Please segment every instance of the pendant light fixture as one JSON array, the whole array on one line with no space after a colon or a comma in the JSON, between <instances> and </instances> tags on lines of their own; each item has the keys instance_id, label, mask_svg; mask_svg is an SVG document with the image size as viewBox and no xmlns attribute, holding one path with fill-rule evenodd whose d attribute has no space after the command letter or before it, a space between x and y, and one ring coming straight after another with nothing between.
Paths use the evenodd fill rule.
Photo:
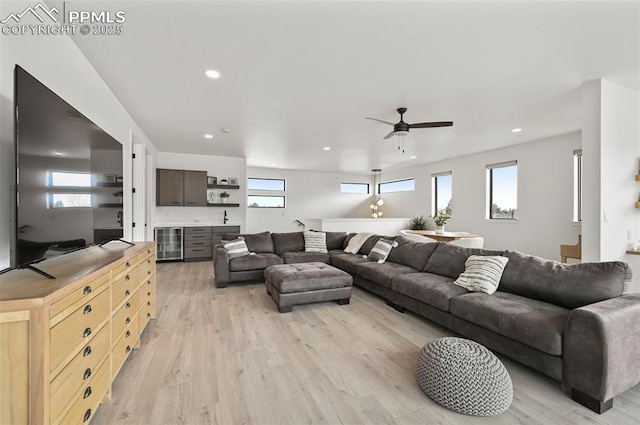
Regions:
<instances>
[{"instance_id":1,"label":"pendant light fixture","mask_svg":"<svg viewBox=\"0 0 640 425\"><path fill-rule=\"evenodd\" d=\"M374 218L381 218L383 215L381 208L384 204L379 192L379 185L381 181L381 169L372 169L372 180L373 186L371 203L370 203L369 207L371 211L371 216Z\"/></svg>"}]
</instances>

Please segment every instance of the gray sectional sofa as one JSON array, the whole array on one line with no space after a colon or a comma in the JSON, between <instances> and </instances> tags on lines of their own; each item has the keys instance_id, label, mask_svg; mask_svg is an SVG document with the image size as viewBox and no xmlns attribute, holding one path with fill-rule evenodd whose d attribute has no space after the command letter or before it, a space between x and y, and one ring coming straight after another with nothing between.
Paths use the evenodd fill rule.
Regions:
<instances>
[{"instance_id":1,"label":"gray sectional sofa","mask_svg":"<svg viewBox=\"0 0 640 425\"><path fill-rule=\"evenodd\" d=\"M458 247L444 243L420 243L396 236L397 245L382 265L362 257L370 251L381 236L371 236L356 255L343 252L353 234L327 232L328 254L304 252L303 232L285 233L265 233L244 235L248 248L257 254L229 260L224 249L220 244L214 250L214 267L216 287L224 287L229 283L247 281L263 281L263 269L274 264L320 261L350 273L355 284L384 298L389 305L400 311L409 310L562 382L574 400L599 413L611 408L615 396L640 383L640 294L626 294L631 280L631 271L625 262L588 263L569 265L512 251L496 251ZM501 255L509 258L496 293L490 295L469 291L452 283L464 269L468 255ZM223 239L233 239L239 234L228 234Z\"/></svg>"}]
</instances>

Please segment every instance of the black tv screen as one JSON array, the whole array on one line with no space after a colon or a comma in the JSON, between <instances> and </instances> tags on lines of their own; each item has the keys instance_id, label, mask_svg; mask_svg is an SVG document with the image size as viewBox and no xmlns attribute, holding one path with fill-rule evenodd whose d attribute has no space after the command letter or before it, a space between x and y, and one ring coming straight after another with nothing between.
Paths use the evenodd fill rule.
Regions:
<instances>
[{"instance_id":1,"label":"black tv screen","mask_svg":"<svg viewBox=\"0 0 640 425\"><path fill-rule=\"evenodd\" d=\"M122 180L123 162L122 145L18 65L14 73L15 134L17 186L16 193L16 233L15 266L19 267L122 236Z\"/></svg>"}]
</instances>

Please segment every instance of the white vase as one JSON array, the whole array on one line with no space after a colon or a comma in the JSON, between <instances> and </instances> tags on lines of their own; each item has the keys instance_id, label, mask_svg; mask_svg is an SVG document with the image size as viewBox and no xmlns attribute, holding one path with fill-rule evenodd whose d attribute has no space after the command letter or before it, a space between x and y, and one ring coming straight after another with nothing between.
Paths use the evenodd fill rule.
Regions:
<instances>
[{"instance_id":1,"label":"white vase","mask_svg":"<svg viewBox=\"0 0 640 425\"><path fill-rule=\"evenodd\" d=\"M436 228L435 233L438 234L443 234L445 232L444 225L440 226L436 226Z\"/></svg>"},{"instance_id":2,"label":"white vase","mask_svg":"<svg viewBox=\"0 0 640 425\"><path fill-rule=\"evenodd\" d=\"M219 198L221 199L221 203L226 204L228 199L227 197L223 198Z\"/></svg>"}]
</instances>

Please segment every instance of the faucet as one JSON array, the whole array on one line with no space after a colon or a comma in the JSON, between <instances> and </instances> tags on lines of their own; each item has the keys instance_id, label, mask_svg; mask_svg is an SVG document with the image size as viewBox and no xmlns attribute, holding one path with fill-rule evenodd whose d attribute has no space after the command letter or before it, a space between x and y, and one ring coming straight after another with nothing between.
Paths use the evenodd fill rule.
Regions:
<instances>
[{"instance_id":1,"label":"faucet","mask_svg":"<svg viewBox=\"0 0 640 425\"><path fill-rule=\"evenodd\" d=\"M117 221L120 225L120 227L123 227L123 213L122 211L118 211L117 216L118 220Z\"/></svg>"},{"instance_id":2,"label":"faucet","mask_svg":"<svg viewBox=\"0 0 640 425\"><path fill-rule=\"evenodd\" d=\"M225 211L224 209L224 219L223 223L226 224L228 220L227 213L226 209Z\"/></svg>"}]
</instances>

